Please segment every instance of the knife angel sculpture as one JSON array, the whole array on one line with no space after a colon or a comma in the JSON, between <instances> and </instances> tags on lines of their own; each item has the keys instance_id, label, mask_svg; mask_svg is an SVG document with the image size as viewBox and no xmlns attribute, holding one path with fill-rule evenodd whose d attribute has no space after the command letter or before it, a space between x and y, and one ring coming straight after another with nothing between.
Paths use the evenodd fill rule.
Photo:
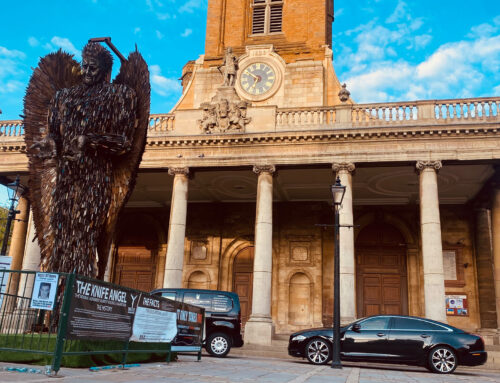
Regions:
<instances>
[{"instance_id":1,"label":"knife angel sculpture","mask_svg":"<svg viewBox=\"0 0 500 383\"><path fill-rule=\"evenodd\" d=\"M95 42L89 42L83 49L81 66L69 54L59 51L43 57L31 77L24 100L24 120L26 147L29 160L29 188L36 234L41 250L41 266L44 271L73 272L94 277L103 277L118 216L133 190L138 167L144 150L149 116L150 94L149 72L147 65L137 50L129 55L128 60L122 60L120 72L111 84L110 79L113 58L107 49Z\"/></svg>"}]
</instances>

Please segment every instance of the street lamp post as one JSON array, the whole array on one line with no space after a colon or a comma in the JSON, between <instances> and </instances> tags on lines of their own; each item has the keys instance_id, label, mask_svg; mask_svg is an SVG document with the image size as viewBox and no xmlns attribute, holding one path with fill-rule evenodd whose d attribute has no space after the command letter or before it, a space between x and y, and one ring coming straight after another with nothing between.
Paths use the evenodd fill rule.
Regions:
<instances>
[{"instance_id":1,"label":"street lamp post","mask_svg":"<svg viewBox=\"0 0 500 383\"><path fill-rule=\"evenodd\" d=\"M340 178L337 176L336 182L331 187L333 198L335 220L334 224L335 232L334 272L334 283L333 287L334 291L334 303L333 326L333 340L332 361L331 368L341 369L342 367L340 356L340 269L339 271L340 264L339 260L340 256L339 244L340 232L339 212L344 197L346 186L341 185Z\"/></svg>"},{"instance_id":2,"label":"street lamp post","mask_svg":"<svg viewBox=\"0 0 500 383\"><path fill-rule=\"evenodd\" d=\"M11 202L7 217L5 229L0 255L4 256L6 253L9 236L12 223L16 216L16 215L21 212L15 209L15 203L19 200L18 192L22 191L22 187L20 184L19 176L17 176L15 181L6 185L8 189L9 198Z\"/></svg>"}]
</instances>

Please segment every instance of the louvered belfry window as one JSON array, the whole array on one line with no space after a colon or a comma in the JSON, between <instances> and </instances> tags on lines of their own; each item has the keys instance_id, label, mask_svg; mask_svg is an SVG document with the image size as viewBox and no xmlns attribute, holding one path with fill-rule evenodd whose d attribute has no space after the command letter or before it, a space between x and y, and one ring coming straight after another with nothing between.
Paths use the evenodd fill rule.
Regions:
<instances>
[{"instance_id":1,"label":"louvered belfry window","mask_svg":"<svg viewBox=\"0 0 500 383\"><path fill-rule=\"evenodd\" d=\"M262 34L282 32L283 0L253 0L253 5L252 34Z\"/></svg>"}]
</instances>

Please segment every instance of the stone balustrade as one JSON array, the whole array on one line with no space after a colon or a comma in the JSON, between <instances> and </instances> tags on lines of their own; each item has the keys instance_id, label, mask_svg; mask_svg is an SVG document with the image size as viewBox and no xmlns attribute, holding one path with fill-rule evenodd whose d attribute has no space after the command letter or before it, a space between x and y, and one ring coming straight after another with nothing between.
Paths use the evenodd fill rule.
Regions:
<instances>
[{"instance_id":1,"label":"stone balustrade","mask_svg":"<svg viewBox=\"0 0 500 383\"><path fill-rule=\"evenodd\" d=\"M148 131L148 136L157 135L161 135L173 130L174 130L175 114L151 114L150 117Z\"/></svg>"},{"instance_id":2,"label":"stone balustrade","mask_svg":"<svg viewBox=\"0 0 500 383\"><path fill-rule=\"evenodd\" d=\"M275 118L275 125L276 131L298 130L333 130L337 129L402 126L412 126L412 127L461 123L500 122L500 97L485 98L440 100L429 100L410 102L380 103L364 104L344 104L332 107L286 108L276 109ZM155 137L169 135L175 128L175 113L168 114L151 114L148 129L148 137ZM25 135L22 120L0 121L0 143L5 142L17 141Z\"/></svg>"},{"instance_id":3,"label":"stone balustrade","mask_svg":"<svg viewBox=\"0 0 500 383\"><path fill-rule=\"evenodd\" d=\"M13 138L20 137L24 136L24 128L22 120L8 120L4 121L0 121L0 140L5 140L9 138Z\"/></svg>"},{"instance_id":4,"label":"stone balustrade","mask_svg":"<svg viewBox=\"0 0 500 383\"><path fill-rule=\"evenodd\" d=\"M318 107L316 108L300 108L278 109L276 113L276 124L277 128L283 127L314 126L324 126L333 125L335 122L335 107Z\"/></svg>"},{"instance_id":5,"label":"stone balustrade","mask_svg":"<svg viewBox=\"0 0 500 383\"><path fill-rule=\"evenodd\" d=\"M419 114L418 102L410 102L408 103L358 104L352 107L351 121L355 126L376 125L399 124L404 124L418 120Z\"/></svg>"}]
</instances>

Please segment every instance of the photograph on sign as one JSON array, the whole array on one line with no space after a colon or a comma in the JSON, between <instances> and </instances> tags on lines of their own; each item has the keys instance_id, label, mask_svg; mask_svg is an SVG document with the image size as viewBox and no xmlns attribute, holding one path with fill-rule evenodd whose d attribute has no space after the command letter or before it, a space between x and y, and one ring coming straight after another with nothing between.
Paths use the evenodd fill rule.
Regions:
<instances>
[{"instance_id":1,"label":"photograph on sign","mask_svg":"<svg viewBox=\"0 0 500 383\"><path fill-rule=\"evenodd\" d=\"M36 273L35 279L33 287L32 296L30 307L36 309L51 310L53 309L56 295L59 276L58 274L50 273Z\"/></svg>"}]
</instances>

